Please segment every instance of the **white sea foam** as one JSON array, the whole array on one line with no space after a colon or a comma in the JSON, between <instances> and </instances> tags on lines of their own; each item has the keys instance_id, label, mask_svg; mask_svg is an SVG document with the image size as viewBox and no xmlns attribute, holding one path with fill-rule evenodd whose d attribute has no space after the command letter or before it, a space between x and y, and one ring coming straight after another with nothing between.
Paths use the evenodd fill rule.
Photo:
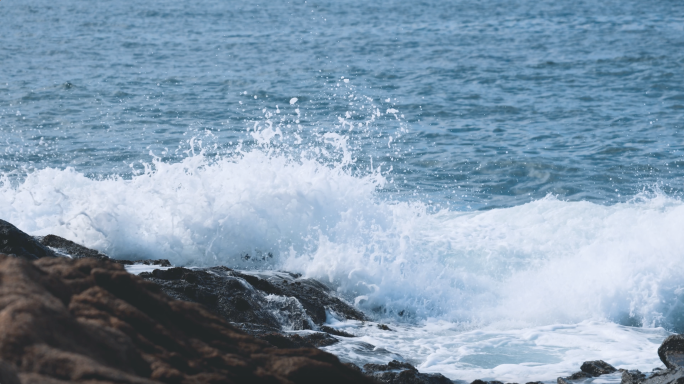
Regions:
<instances>
[{"instance_id":1,"label":"white sea foam","mask_svg":"<svg viewBox=\"0 0 684 384\"><path fill-rule=\"evenodd\" d=\"M684 203L662 195L609 206L583 202L566 202L550 197L516 207L479 212L456 212L444 210L431 214L422 202L385 202L375 191L386 181L377 173L355 178L342 166L327 166L313 160L296 161L254 150L233 157L209 160L200 154L171 165L156 161L144 173L127 180L116 178L93 180L73 170L42 169L31 173L17 186L5 181L0 189L0 210L3 218L34 235L57 234L119 258L166 258L176 265L206 266L220 264L241 268L281 268L323 279L338 287L340 292L378 318L417 319L436 317L449 320L487 323L504 319L539 325L590 320L609 320L649 326L681 326L684 285L680 268L684 261Z\"/></svg>"},{"instance_id":2,"label":"white sea foam","mask_svg":"<svg viewBox=\"0 0 684 384\"><path fill-rule=\"evenodd\" d=\"M624 367L657 366L654 349L667 332L654 328L683 329L684 285L680 267L684 261L684 205L680 200L659 194L609 206L583 202L564 202L551 196L516 207L475 212L431 211L421 202L390 202L376 191L388 181L377 171L361 177L347 171L351 159L342 140L328 138L342 153L340 164L331 165L305 158L297 161L259 149L210 160L200 153L178 163L170 164L154 160L143 173L130 179L114 178L95 180L73 170L43 169L28 174L22 182L12 184L5 176L0 187L0 216L33 235L57 234L119 258L166 258L176 265L196 266L225 265L238 268L283 269L324 280L375 319L391 322L402 331L395 334L367 333L365 341L387 351L382 359L397 355L413 357L422 370L444 372L455 378L486 377L522 380L573 370L581 360L611 356ZM501 346L528 351L506 355L486 349ZM536 356L549 352L552 359L541 363ZM614 324L645 325L641 330Z\"/></svg>"}]
</instances>

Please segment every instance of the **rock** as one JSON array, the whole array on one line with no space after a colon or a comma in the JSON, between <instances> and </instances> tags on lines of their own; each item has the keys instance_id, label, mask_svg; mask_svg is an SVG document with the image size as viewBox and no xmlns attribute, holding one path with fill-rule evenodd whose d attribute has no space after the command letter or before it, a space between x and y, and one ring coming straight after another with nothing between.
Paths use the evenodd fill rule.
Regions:
<instances>
[{"instance_id":1,"label":"rock","mask_svg":"<svg viewBox=\"0 0 684 384\"><path fill-rule=\"evenodd\" d=\"M157 265L165 267L171 267L171 263L167 259L151 260L137 260L137 261L113 259L104 254L100 253L99 251L93 250L69 240L63 238L55 235L48 235L46 236L36 238L42 245L56 249L61 253L68 255L75 259L86 258L93 258L103 260L110 260L110 261L126 265L140 264L149 265Z\"/></svg>"},{"instance_id":2,"label":"rock","mask_svg":"<svg viewBox=\"0 0 684 384\"><path fill-rule=\"evenodd\" d=\"M366 374L382 383L395 384L453 384L452 381L440 374L431 374L421 373L414 367L410 364L394 360L385 365L375 364L366 364L363 368Z\"/></svg>"},{"instance_id":3,"label":"rock","mask_svg":"<svg viewBox=\"0 0 684 384\"><path fill-rule=\"evenodd\" d=\"M305 335L291 334L270 333L256 336L258 339L263 340L276 347L281 348L300 348L304 347L315 348L319 348L335 344L339 342L337 339L327 333L321 332L317 332Z\"/></svg>"},{"instance_id":4,"label":"rock","mask_svg":"<svg viewBox=\"0 0 684 384\"><path fill-rule=\"evenodd\" d=\"M567 377L561 377L557 378L557 384L569 384L569 382L576 380L580 380L599 376L605 374L613 373L617 371L614 367L607 363L601 360L594 361L587 361L583 363L581 367L581 371L575 373Z\"/></svg>"},{"instance_id":5,"label":"rock","mask_svg":"<svg viewBox=\"0 0 684 384\"><path fill-rule=\"evenodd\" d=\"M672 335L666 338L658 349L658 354L661 360L665 365L666 367L671 369L679 367L684 367L684 335L680 334Z\"/></svg>"},{"instance_id":6,"label":"rock","mask_svg":"<svg viewBox=\"0 0 684 384\"><path fill-rule=\"evenodd\" d=\"M35 239L4 220L0 220L0 253L7 254L11 254L23 259L34 260L45 257L56 257L55 253L40 243Z\"/></svg>"},{"instance_id":7,"label":"rock","mask_svg":"<svg viewBox=\"0 0 684 384\"><path fill-rule=\"evenodd\" d=\"M62 253L67 254L76 259L88 257L104 260L109 260L109 257L95 250L90 249L71 241L55 235L48 235L46 236L36 238L42 245L56 249Z\"/></svg>"},{"instance_id":8,"label":"rock","mask_svg":"<svg viewBox=\"0 0 684 384\"><path fill-rule=\"evenodd\" d=\"M621 384L638 384L644 381L646 377L646 375L642 373L638 370L623 370L621 378Z\"/></svg>"},{"instance_id":9,"label":"rock","mask_svg":"<svg viewBox=\"0 0 684 384\"><path fill-rule=\"evenodd\" d=\"M684 368L676 368L674 369L656 371L647 378L640 383L644 384L684 384Z\"/></svg>"},{"instance_id":10,"label":"rock","mask_svg":"<svg viewBox=\"0 0 684 384\"><path fill-rule=\"evenodd\" d=\"M344 331L333 328L328 326L323 325L318 328L322 331L332 335L344 337L356 337L356 336Z\"/></svg>"},{"instance_id":11,"label":"rock","mask_svg":"<svg viewBox=\"0 0 684 384\"><path fill-rule=\"evenodd\" d=\"M0 377L3 383L17 382L17 376L22 383L197 383L372 383L369 379L342 363L333 355L312 348L278 349L239 331L198 304L175 300L164 294L159 286L126 272L121 265L96 259L43 258L32 262L0 254L0 361Z\"/></svg>"},{"instance_id":12,"label":"rock","mask_svg":"<svg viewBox=\"0 0 684 384\"><path fill-rule=\"evenodd\" d=\"M504 384L503 382L499 381L485 381L478 379L476 380L475 380L470 384Z\"/></svg>"},{"instance_id":13,"label":"rock","mask_svg":"<svg viewBox=\"0 0 684 384\"><path fill-rule=\"evenodd\" d=\"M604 374L608 374L613 373L617 371L613 366L607 363L602 360L597 360L595 361L588 361L583 363L581 367L581 371L587 373L593 377L597 377Z\"/></svg>"},{"instance_id":14,"label":"rock","mask_svg":"<svg viewBox=\"0 0 684 384\"><path fill-rule=\"evenodd\" d=\"M327 287L311 279L301 279L285 273L264 278L239 272L225 267L213 267L200 269L172 268L166 270L156 269L150 273L141 273L140 276L159 285L165 293L177 299L204 304L210 310L236 326L253 335L268 334L281 331L283 327L293 330L305 330L317 328L325 332L345 337L354 336L322 325L327 319L327 310L354 320L366 319L363 314L333 295ZM278 344L290 346L289 342L280 340Z\"/></svg>"}]
</instances>

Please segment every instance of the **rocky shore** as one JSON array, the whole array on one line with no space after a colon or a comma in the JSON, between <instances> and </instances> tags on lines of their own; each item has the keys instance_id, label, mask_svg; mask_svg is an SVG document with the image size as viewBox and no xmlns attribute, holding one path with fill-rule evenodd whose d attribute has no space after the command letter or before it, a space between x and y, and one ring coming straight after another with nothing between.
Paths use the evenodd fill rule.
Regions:
<instances>
[{"instance_id":1,"label":"rocky shore","mask_svg":"<svg viewBox=\"0 0 684 384\"><path fill-rule=\"evenodd\" d=\"M387 364L367 364L362 367L340 362L338 358L318 349L355 336L325 325L330 316L343 320L369 321L365 315L339 297L324 284L292 273L267 271L245 272L224 267L190 268L173 267L167 260L141 261L117 260L58 236L32 237L7 222L0 220L0 383L342 383L442 384L453 382L442 375L422 373L406 362L392 361ZM603 375L621 372L623 384L684 384L684 335L673 335L664 341L658 352L666 368L647 373L618 369L603 361L586 361L577 373L557 379L558 384L578 383ZM135 275L127 272L124 265L148 265L148 270ZM471 384L504 384L497 381L477 380Z\"/></svg>"}]
</instances>

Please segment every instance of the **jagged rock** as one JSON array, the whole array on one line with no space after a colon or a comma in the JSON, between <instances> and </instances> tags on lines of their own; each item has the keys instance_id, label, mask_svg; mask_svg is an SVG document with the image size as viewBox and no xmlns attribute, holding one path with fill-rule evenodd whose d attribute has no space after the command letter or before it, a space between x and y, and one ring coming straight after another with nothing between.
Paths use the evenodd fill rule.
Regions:
<instances>
[{"instance_id":1,"label":"jagged rock","mask_svg":"<svg viewBox=\"0 0 684 384\"><path fill-rule=\"evenodd\" d=\"M356 337L356 336L347 332L323 325L319 327L319 331L320 330L329 334L337 336L346 337Z\"/></svg>"},{"instance_id":2,"label":"jagged rock","mask_svg":"<svg viewBox=\"0 0 684 384\"><path fill-rule=\"evenodd\" d=\"M607 363L601 360L594 361L587 361L583 363L581 367L581 371L575 373L569 376L565 377L561 377L557 378L557 384L569 384L570 381L579 380L600 376L600 375L613 373L617 371L614 367Z\"/></svg>"},{"instance_id":3,"label":"jagged rock","mask_svg":"<svg viewBox=\"0 0 684 384\"><path fill-rule=\"evenodd\" d=\"M267 333L280 332L283 324L292 330L307 330L323 324L326 320L326 310L345 315L352 319L365 319L362 313L332 295L328 288L314 280L294 278L290 275L271 276L267 279L243 273L224 267L213 267L201 269L173 268L165 270L157 269L150 273L141 273L140 276L161 286L164 292L177 299L202 303L215 313L244 330L255 335ZM353 336L337 330L337 335L348 337ZM331 333L332 328L326 327L325 331Z\"/></svg>"},{"instance_id":4,"label":"jagged rock","mask_svg":"<svg viewBox=\"0 0 684 384\"><path fill-rule=\"evenodd\" d=\"M339 342L337 339L327 333L321 332L317 332L306 335L290 334L270 333L256 336L258 339L263 340L276 347L281 348L299 348L304 347L315 348L319 348L335 344Z\"/></svg>"},{"instance_id":5,"label":"jagged rock","mask_svg":"<svg viewBox=\"0 0 684 384\"><path fill-rule=\"evenodd\" d=\"M646 375L642 373L638 370L623 370L621 378L621 384L638 384L644 381L646 377Z\"/></svg>"},{"instance_id":6,"label":"jagged rock","mask_svg":"<svg viewBox=\"0 0 684 384\"><path fill-rule=\"evenodd\" d=\"M678 368L666 370L656 371L647 378L640 383L645 384L684 384L684 368Z\"/></svg>"},{"instance_id":7,"label":"jagged rock","mask_svg":"<svg viewBox=\"0 0 684 384\"><path fill-rule=\"evenodd\" d=\"M661 360L665 365L666 367L671 369L679 367L684 367L684 335L680 334L675 335L671 335L666 338L658 349L658 354Z\"/></svg>"},{"instance_id":8,"label":"jagged rock","mask_svg":"<svg viewBox=\"0 0 684 384\"><path fill-rule=\"evenodd\" d=\"M156 265L166 267L171 267L171 263L167 259L151 260L136 260L138 261L113 259L104 254L71 241L55 235L48 235L46 236L36 238L42 245L56 249L60 252L75 259L86 258L93 258L103 260L109 260L116 263L127 265L139 264L150 265Z\"/></svg>"},{"instance_id":9,"label":"jagged rock","mask_svg":"<svg viewBox=\"0 0 684 384\"><path fill-rule=\"evenodd\" d=\"M35 239L8 222L0 219L0 253L7 254L11 254L23 259L34 260L44 257L56 257L55 253L40 243Z\"/></svg>"},{"instance_id":10,"label":"jagged rock","mask_svg":"<svg viewBox=\"0 0 684 384\"><path fill-rule=\"evenodd\" d=\"M608 374L613 373L617 371L617 369L602 360L598 360L594 361L588 361L583 363L581 367L581 371L589 374L592 376L597 377L604 374Z\"/></svg>"},{"instance_id":11,"label":"jagged rock","mask_svg":"<svg viewBox=\"0 0 684 384\"><path fill-rule=\"evenodd\" d=\"M475 380L470 384L504 384L503 382L499 381L485 381L478 379L476 380Z\"/></svg>"},{"instance_id":12,"label":"jagged rock","mask_svg":"<svg viewBox=\"0 0 684 384\"><path fill-rule=\"evenodd\" d=\"M382 383L393 384L453 384L453 382L441 374L431 374L421 373L414 367L410 364L394 360L385 365L375 364L366 364L363 368L366 374Z\"/></svg>"},{"instance_id":13,"label":"jagged rock","mask_svg":"<svg viewBox=\"0 0 684 384\"><path fill-rule=\"evenodd\" d=\"M326 322L327 318L326 311L329 311L345 319L365 321L369 319L361 312L334 295L327 286L313 279L302 279L301 275L282 273L278 275L262 275L261 278L252 275L242 274L239 275L259 290L267 291L259 287L264 281L269 283L278 290L279 294L288 297L294 297L299 301L306 311L308 315L314 323L320 325Z\"/></svg>"},{"instance_id":14,"label":"jagged rock","mask_svg":"<svg viewBox=\"0 0 684 384\"><path fill-rule=\"evenodd\" d=\"M242 333L197 304L173 299L162 293L158 286L126 272L121 265L91 258L76 260L65 258L43 258L33 262L0 255L0 361L0 377L3 383L12 383L18 377L22 383L204 383L371 383L369 379L342 363L334 356L316 349L275 349L264 342Z\"/></svg>"},{"instance_id":15,"label":"jagged rock","mask_svg":"<svg viewBox=\"0 0 684 384\"><path fill-rule=\"evenodd\" d=\"M48 235L46 236L36 238L42 245L56 249L60 252L68 255L76 259L87 257L105 260L109 260L109 257L95 250L90 249L74 242L55 235Z\"/></svg>"}]
</instances>

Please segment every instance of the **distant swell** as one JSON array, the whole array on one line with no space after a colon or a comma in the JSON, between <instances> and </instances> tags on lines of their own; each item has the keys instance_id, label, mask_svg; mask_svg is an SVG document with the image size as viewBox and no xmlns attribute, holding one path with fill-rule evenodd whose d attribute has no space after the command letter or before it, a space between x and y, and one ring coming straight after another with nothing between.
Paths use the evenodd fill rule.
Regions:
<instances>
[{"instance_id":1,"label":"distant swell","mask_svg":"<svg viewBox=\"0 0 684 384\"><path fill-rule=\"evenodd\" d=\"M34 235L57 234L119 258L167 258L177 265L225 265L233 267L287 269L329 281L372 317L411 321L435 317L447 320L486 323L507 321L538 325L589 320L608 320L629 325L662 326L674 330L684 331L684 279L680 271L684 261L684 203L664 195L636 196L632 202L606 206L585 202L563 202L551 196L516 207L477 212L440 211L432 214L423 202L388 202L376 190L386 182L382 175L353 176L341 166L328 166L314 160L294 161L255 150L227 158L210 160L201 155L191 156L180 163L170 164L154 161L144 173L127 180L119 178L93 180L75 171L48 168L32 172L17 185L5 177L0 185L0 210L3 218Z\"/></svg>"}]
</instances>

